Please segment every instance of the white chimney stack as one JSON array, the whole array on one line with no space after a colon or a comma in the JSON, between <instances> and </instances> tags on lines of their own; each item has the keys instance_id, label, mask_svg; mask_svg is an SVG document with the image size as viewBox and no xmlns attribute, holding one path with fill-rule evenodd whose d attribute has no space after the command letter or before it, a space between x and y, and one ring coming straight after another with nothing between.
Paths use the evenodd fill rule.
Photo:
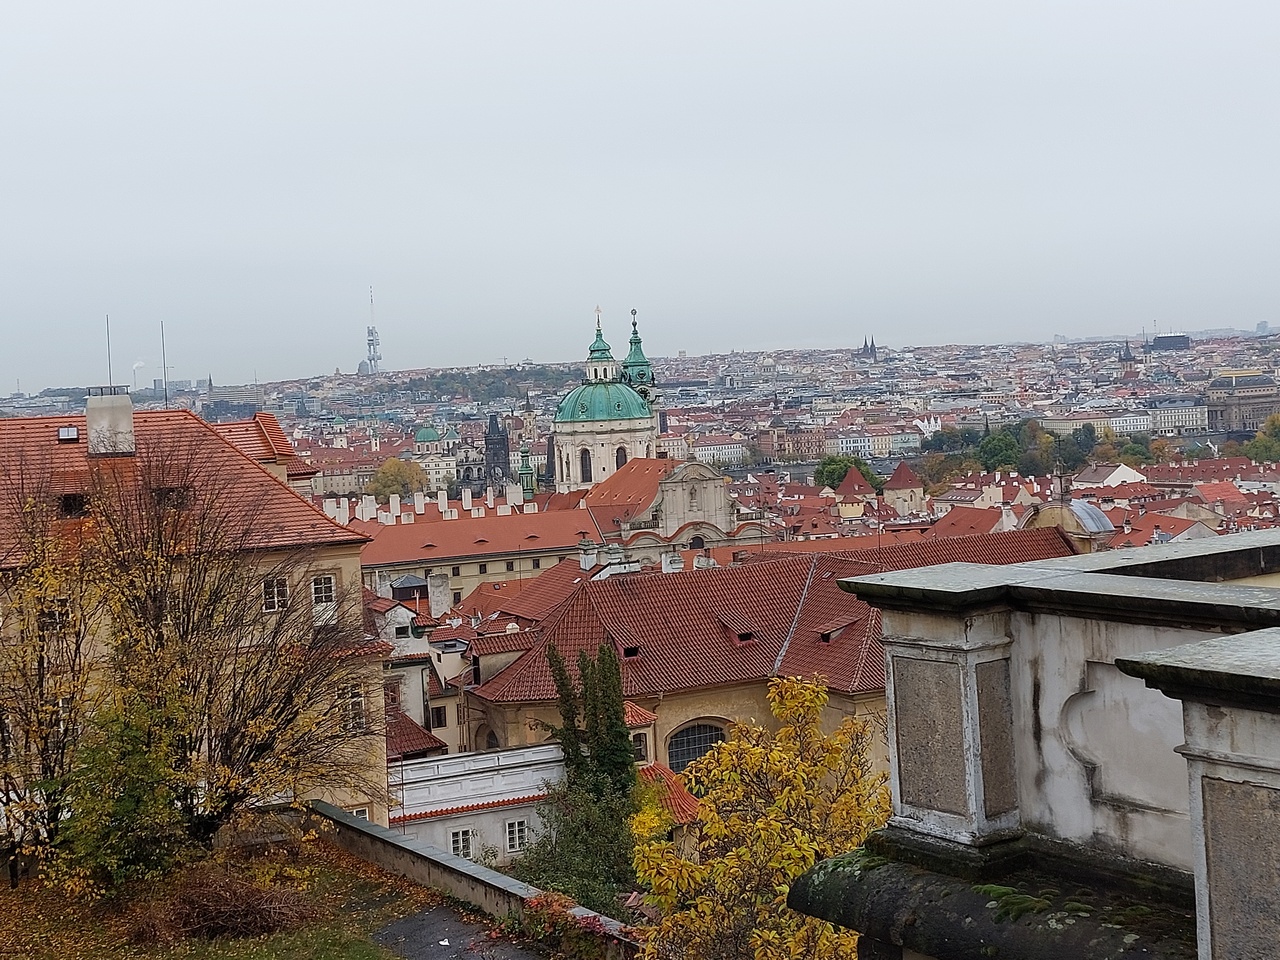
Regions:
<instances>
[{"instance_id":1,"label":"white chimney stack","mask_svg":"<svg viewBox=\"0 0 1280 960\"><path fill-rule=\"evenodd\" d=\"M86 421L88 437L88 456L107 457L132 456L135 452L135 441L132 402L127 392L115 393L125 388L107 387L91 388L86 404Z\"/></svg>"},{"instance_id":2,"label":"white chimney stack","mask_svg":"<svg viewBox=\"0 0 1280 960\"><path fill-rule=\"evenodd\" d=\"M425 501L426 499L424 491L418 491L414 493L414 510L415 514L422 514L425 510Z\"/></svg>"},{"instance_id":3,"label":"white chimney stack","mask_svg":"<svg viewBox=\"0 0 1280 960\"><path fill-rule=\"evenodd\" d=\"M388 512L398 516L401 511L401 499L399 494L391 493L389 499Z\"/></svg>"},{"instance_id":4,"label":"white chimney stack","mask_svg":"<svg viewBox=\"0 0 1280 960\"><path fill-rule=\"evenodd\" d=\"M472 508L472 491L467 487L463 487L461 491L462 511L470 511Z\"/></svg>"}]
</instances>

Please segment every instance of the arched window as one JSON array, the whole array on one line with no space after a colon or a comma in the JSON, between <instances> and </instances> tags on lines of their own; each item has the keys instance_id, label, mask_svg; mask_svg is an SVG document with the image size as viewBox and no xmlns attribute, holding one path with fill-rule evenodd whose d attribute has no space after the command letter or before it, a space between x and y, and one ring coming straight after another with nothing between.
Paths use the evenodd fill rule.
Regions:
<instances>
[{"instance_id":1,"label":"arched window","mask_svg":"<svg viewBox=\"0 0 1280 960\"><path fill-rule=\"evenodd\" d=\"M668 744L668 765L674 772L680 772L690 763L707 753L713 745L725 739L725 729L717 724L701 722L684 728L672 736Z\"/></svg>"},{"instance_id":2,"label":"arched window","mask_svg":"<svg viewBox=\"0 0 1280 960\"><path fill-rule=\"evenodd\" d=\"M591 454L589 450L584 448L580 453L580 474L581 482L588 483L593 479Z\"/></svg>"},{"instance_id":3,"label":"arched window","mask_svg":"<svg viewBox=\"0 0 1280 960\"><path fill-rule=\"evenodd\" d=\"M701 550L705 548L705 541L703 537L699 535L691 536L689 543L689 548L692 550Z\"/></svg>"},{"instance_id":4,"label":"arched window","mask_svg":"<svg viewBox=\"0 0 1280 960\"><path fill-rule=\"evenodd\" d=\"M615 458L616 468L621 468L627 461L627 453L625 447L619 446L617 449Z\"/></svg>"},{"instance_id":5,"label":"arched window","mask_svg":"<svg viewBox=\"0 0 1280 960\"><path fill-rule=\"evenodd\" d=\"M500 747L499 739L494 731L490 730L486 737L486 749L492 750Z\"/></svg>"}]
</instances>

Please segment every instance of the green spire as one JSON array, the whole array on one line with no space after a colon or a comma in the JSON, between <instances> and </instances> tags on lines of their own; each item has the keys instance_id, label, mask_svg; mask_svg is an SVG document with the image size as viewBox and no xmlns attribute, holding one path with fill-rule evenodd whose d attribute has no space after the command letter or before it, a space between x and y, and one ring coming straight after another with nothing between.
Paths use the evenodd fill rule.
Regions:
<instances>
[{"instance_id":1,"label":"green spire","mask_svg":"<svg viewBox=\"0 0 1280 960\"><path fill-rule=\"evenodd\" d=\"M520 448L520 463L518 474L525 500L531 500L536 493L536 484L534 471L530 461L530 446L526 441Z\"/></svg>"},{"instance_id":2,"label":"green spire","mask_svg":"<svg viewBox=\"0 0 1280 960\"><path fill-rule=\"evenodd\" d=\"M622 379L647 398L649 389L653 383L652 365L643 352L642 341L637 328L636 311L632 310L633 330L630 339L630 350L622 365Z\"/></svg>"},{"instance_id":3,"label":"green spire","mask_svg":"<svg viewBox=\"0 0 1280 960\"><path fill-rule=\"evenodd\" d=\"M590 348L588 358L588 363L593 362L613 361L609 344L603 338L602 334L599 307L596 311L597 322L595 339Z\"/></svg>"}]
</instances>

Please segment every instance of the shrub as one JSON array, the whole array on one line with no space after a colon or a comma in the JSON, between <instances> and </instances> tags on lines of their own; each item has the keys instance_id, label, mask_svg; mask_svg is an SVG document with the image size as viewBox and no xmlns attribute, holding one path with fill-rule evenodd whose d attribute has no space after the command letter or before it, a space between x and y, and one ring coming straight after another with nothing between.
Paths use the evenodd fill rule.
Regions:
<instances>
[{"instance_id":1,"label":"shrub","mask_svg":"<svg viewBox=\"0 0 1280 960\"><path fill-rule=\"evenodd\" d=\"M134 939L140 942L171 942L185 938L206 939L259 936L297 927L317 917L320 911L302 891L257 882L236 869L223 864L205 863L179 873L169 881L163 894L136 907L132 918Z\"/></svg>"}]
</instances>

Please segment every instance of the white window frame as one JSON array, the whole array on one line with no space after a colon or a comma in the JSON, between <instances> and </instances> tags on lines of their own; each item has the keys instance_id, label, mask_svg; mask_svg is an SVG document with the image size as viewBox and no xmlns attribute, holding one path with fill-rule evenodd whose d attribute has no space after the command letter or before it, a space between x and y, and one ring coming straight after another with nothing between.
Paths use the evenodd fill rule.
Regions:
<instances>
[{"instance_id":1,"label":"white window frame","mask_svg":"<svg viewBox=\"0 0 1280 960\"><path fill-rule=\"evenodd\" d=\"M368 731L368 720L366 698L363 684L356 682L351 682L343 685L339 691L339 708L341 712L343 728L346 732L360 734Z\"/></svg>"},{"instance_id":2,"label":"white window frame","mask_svg":"<svg viewBox=\"0 0 1280 960\"><path fill-rule=\"evenodd\" d=\"M370 819L368 807L358 807L351 810L351 814L354 818L367 821Z\"/></svg>"},{"instance_id":3,"label":"white window frame","mask_svg":"<svg viewBox=\"0 0 1280 960\"><path fill-rule=\"evenodd\" d=\"M452 853L465 859L472 860L477 847L476 839L476 831L470 827L464 827L456 830L452 830L450 836L450 848Z\"/></svg>"},{"instance_id":4,"label":"white window frame","mask_svg":"<svg viewBox=\"0 0 1280 960\"><path fill-rule=\"evenodd\" d=\"M331 574L322 574L312 578L311 584L312 598L313 620L315 624L328 624L336 621L337 608L336 595L336 578Z\"/></svg>"},{"instance_id":5,"label":"white window frame","mask_svg":"<svg viewBox=\"0 0 1280 960\"><path fill-rule=\"evenodd\" d=\"M287 577L266 577L263 582L263 603L262 608L263 612L272 613L284 610L289 601L289 585Z\"/></svg>"},{"instance_id":6,"label":"white window frame","mask_svg":"<svg viewBox=\"0 0 1280 960\"><path fill-rule=\"evenodd\" d=\"M507 853L517 853L522 852L528 847L528 819L507 820L505 825L506 849Z\"/></svg>"}]
</instances>

